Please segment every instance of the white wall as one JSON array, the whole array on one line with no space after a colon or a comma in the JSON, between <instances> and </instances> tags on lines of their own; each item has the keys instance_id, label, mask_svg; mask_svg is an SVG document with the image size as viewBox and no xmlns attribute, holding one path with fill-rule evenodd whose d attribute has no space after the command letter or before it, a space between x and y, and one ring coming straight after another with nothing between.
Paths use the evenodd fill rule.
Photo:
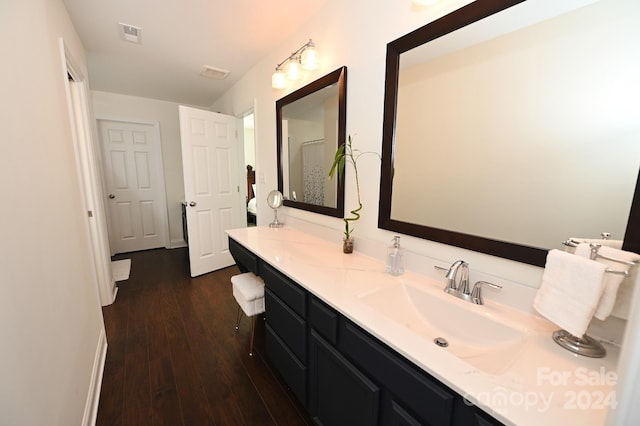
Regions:
<instances>
[{"instance_id":1,"label":"white wall","mask_svg":"<svg viewBox=\"0 0 640 426\"><path fill-rule=\"evenodd\" d=\"M91 256L86 214L83 210L75 160L65 90L63 66L59 49L59 36L63 37L75 60L86 70L84 50L60 0L0 1L0 53L3 65L0 69L0 136L0 193L3 199L0 219L0 425L79 425L82 421L97 349L104 328Z\"/></svg>"},{"instance_id":2,"label":"white wall","mask_svg":"<svg viewBox=\"0 0 640 426\"><path fill-rule=\"evenodd\" d=\"M178 115L178 103L131 96L92 90L93 111L96 117L127 121L160 122L160 132L168 213L170 241L171 247L180 247L186 244L183 238L182 228L181 203L184 199L184 185L181 152L180 131Z\"/></svg>"},{"instance_id":3,"label":"white wall","mask_svg":"<svg viewBox=\"0 0 640 426\"><path fill-rule=\"evenodd\" d=\"M236 115L256 104L257 169L264 177L264 184L258 180L259 192L264 194L277 187L275 110L276 100L343 65L348 66L347 91L347 133L353 135L354 147L363 151L381 151L384 91L386 43L470 2L466 0L442 1L431 7L418 12L412 11L409 0L403 2L354 0L350 1L332 0L324 9L276 51L270 54L212 106L214 110ZM531 287L539 286L542 269L536 267L407 236L402 236L403 245L411 253L448 263L460 258L467 260L471 264L472 274L479 273ZM362 200L364 205L361 218L356 227L356 251L360 240L365 242L365 246L374 247L367 252L383 260L386 247L394 234L377 228L380 162L373 156L366 156L359 164ZM270 77L276 65L309 38L313 38L320 56L321 68L283 90L273 90L270 85ZM321 232L324 237L328 236L339 243L343 227L342 220L289 208L282 208L282 217L304 227L319 235L317 226L330 228L333 232ZM258 225L266 225L271 217L266 201L258 198ZM347 178L345 211L354 207L356 198L353 181ZM640 327L636 326L627 331L627 344L640 339ZM614 0L631 7L635 0ZM407 258L407 268L418 267L418 260L412 266ZM637 306L640 292L636 291L634 297ZM626 383L632 384L634 377L630 377ZM637 6L633 16L638 16Z\"/></svg>"}]
</instances>

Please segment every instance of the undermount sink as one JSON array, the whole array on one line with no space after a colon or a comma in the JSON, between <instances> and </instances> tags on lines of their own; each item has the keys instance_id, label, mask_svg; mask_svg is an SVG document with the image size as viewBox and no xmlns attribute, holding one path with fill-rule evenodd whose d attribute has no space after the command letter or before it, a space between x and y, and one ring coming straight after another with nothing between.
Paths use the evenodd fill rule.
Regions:
<instances>
[{"instance_id":1,"label":"undermount sink","mask_svg":"<svg viewBox=\"0 0 640 426\"><path fill-rule=\"evenodd\" d=\"M449 345L441 348L478 369L490 374L499 374L509 367L512 362L525 348L524 342L529 335L525 327L497 313L487 305L477 305L457 299L440 290L403 282L401 285L380 289L360 296L360 300L390 320L416 334L416 337L426 340L428 344L434 344L435 339L444 338Z\"/></svg>"}]
</instances>

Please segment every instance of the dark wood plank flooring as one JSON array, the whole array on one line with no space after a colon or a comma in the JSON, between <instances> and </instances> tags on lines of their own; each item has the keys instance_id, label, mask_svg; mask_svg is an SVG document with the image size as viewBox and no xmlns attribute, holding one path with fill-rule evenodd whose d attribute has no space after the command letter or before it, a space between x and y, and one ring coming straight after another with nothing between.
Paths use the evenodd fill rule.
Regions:
<instances>
[{"instance_id":1,"label":"dark wood plank flooring","mask_svg":"<svg viewBox=\"0 0 640 426\"><path fill-rule=\"evenodd\" d=\"M189 277L187 249L167 250L160 249L119 255L115 259L132 258L130 279L120 283L116 303L103 308L108 347L96 425L303 425L312 424L304 410L266 361L264 350L264 322L257 320L254 353L252 357L248 356L250 319L243 318L239 331L234 330L237 306L232 295L230 277L240 272L235 266L194 278Z\"/></svg>"}]
</instances>

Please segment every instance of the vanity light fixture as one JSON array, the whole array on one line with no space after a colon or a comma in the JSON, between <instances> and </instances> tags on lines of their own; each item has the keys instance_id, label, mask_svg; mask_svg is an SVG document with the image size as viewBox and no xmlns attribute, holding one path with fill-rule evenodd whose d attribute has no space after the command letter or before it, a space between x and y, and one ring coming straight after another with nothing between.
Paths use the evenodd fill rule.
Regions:
<instances>
[{"instance_id":1,"label":"vanity light fixture","mask_svg":"<svg viewBox=\"0 0 640 426\"><path fill-rule=\"evenodd\" d=\"M272 76L272 88L277 89L283 89L285 86L285 78L292 81L299 80L301 76L301 68L305 70L315 70L318 66L317 56L314 44L311 38L309 41L290 55L290 56L276 66L276 70ZM283 66L285 66L284 71Z\"/></svg>"}]
</instances>

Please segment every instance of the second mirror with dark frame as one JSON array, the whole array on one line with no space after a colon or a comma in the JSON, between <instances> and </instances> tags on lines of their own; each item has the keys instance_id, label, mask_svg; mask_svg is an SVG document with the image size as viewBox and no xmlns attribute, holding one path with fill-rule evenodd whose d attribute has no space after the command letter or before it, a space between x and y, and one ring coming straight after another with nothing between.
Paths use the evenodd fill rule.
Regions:
<instances>
[{"instance_id":1,"label":"second mirror with dark frame","mask_svg":"<svg viewBox=\"0 0 640 426\"><path fill-rule=\"evenodd\" d=\"M639 69L630 32L639 33L627 18L632 1L580 2L581 6L535 0L479 0L387 44L387 49L379 223L380 228L542 267L549 249L563 249L562 241L571 237L598 238L601 232L611 232L614 240L624 239L623 249L640 253L640 199L637 182L640 152L637 136L640 126L634 115L635 92L629 90ZM602 62L606 67L593 66Z\"/></svg>"},{"instance_id":2,"label":"second mirror with dark frame","mask_svg":"<svg viewBox=\"0 0 640 426\"><path fill-rule=\"evenodd\" d=\"M344 180L329 179L329 172L336 150L345 143L346 131L346 86L347 68L343 66L280 99L276 103L277 154L278 170L278 190L284 195L284 205L321 214L337 217L344 217Z\"/></svg>"}]
</instances>

